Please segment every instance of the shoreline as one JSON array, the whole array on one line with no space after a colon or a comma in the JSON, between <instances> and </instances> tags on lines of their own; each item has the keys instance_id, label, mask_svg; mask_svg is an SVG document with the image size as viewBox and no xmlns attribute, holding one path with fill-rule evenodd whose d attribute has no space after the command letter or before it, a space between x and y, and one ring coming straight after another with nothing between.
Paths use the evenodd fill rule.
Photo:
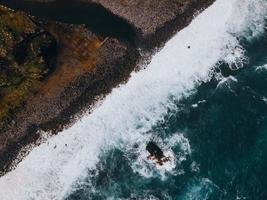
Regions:
<instances>
[{"instance_id":1,"label":"shoreline","mask_svg":"<svg viewBox=\"0 0 267 200\"><path fill-rule=\"evenodd\" d=\"M69 79L61 86L57 86L58 90L51 86L48 90L55 90L54 95L47 99L47 92L40 95L40 92L33 95L27 101L18 111L15 115L13 123L6 127L5 131L1 131L0 137L10 136L10 141L5 147L0 150L0 176L2 176L18 164L20 160L15 163L14 162L22 149L30 144L34 144L38 145L38 140L41 136L38 132L41 130L56 134L60 131L70 126L89 110L102 98L109 94L113 88L128 80L132 71L138 69L138 63L148 61L151 55L171 37L175 32L180 30L190 23L196 13L210 5L214 0L202 0L201 3L185 12L182 18L177 17L160 28L155 33L142 38L140 35L135 37L135 43L125 41L125 38L118 39L110 37L106 40L99 50L96 51L93 60L93 68L88 71L77 72L73 79ZM66 69L62 69L62 73L73 69L71 65L75 64L75 59L80 64L80 68L84 68L80 55L84 53L82 48L77 50L77 44L71 45L68 39L63 45L59 42L65 32L70 31L70 35L74 32L82 33L83 37L82 42L78 45L81 45L90 38L99 38L98 34L83 26L60 23L56 23L51 26L61 27L63 31L59 35L51 33L56 37L61 49L58 54L57 58L56 71L62 67L67 65ZM145 56L140 55L139 47L145 52ZM71 57L72 52L78 51L76 57ZM77 35L73 35L74 41ZM100 38L104 41L103 35ZM62 56L61 61L57 60ZM89 63L86 59L85 64ZM24 155L28 155L26 151ZM34 17L34 20L39 20ZM51 77L55 76L52 73Z\"/></svg>"}]
</instances>

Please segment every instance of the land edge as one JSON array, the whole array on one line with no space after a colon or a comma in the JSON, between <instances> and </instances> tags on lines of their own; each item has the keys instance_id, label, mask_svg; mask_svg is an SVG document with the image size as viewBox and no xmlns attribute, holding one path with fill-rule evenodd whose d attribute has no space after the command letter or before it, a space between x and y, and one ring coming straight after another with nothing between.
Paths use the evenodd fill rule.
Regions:
<instances>
[{"instance_id":1,"label":"land edge","mask_svg":"<svg viewBox=\"0 0 267 200\"><path fill-rule=\"evenodd\" d=\"M0 156L2 161L0 165L0 176L15 168L18 163L29 153L29 150L23 150L23 147L27 147L30 144L34 144L38 145L43 140L39 140L41 135L40 129L47 131L51 131L53 134L57 134L60 131L70 126L74 123L86 113L88 113L88 109L93 109L94 105L106 95L111 92L112 88L116 87L119 84L128 80L131 71L138 68L135 67L140 65L140 63L147 62L156 51L161 48L164 43L177 31L185 26L190 23L194 16L205 8L209 6L213 1L209 1L205 6L203 4L199 5L196 9L193 8L189 11L191 12L187 11L184 17L189 16L190 20L183 20L182 19L183 23L179 22L180 16L168 23L157 31L157 36L150 35L145 39L139 39L139 41L147 41L145 42L140 42L140 44L146 44L146 46L136 46L132 49L131 53L136 52L134 53L139 54L137 50L139 47L145 52L142 56L138 55L136 59L132 60L130 63L130 70L122 75L123 78L113 83L111 87L105 89L96 94L93 98L89 99L85 99L86 95L82 97L77 98L76 102L73 102L72 105L67 108L56 118L48 122L42 124L38 127L34 126L29 127L28 134L24 138L20 140L19 144L14 144L8 147L7 152L4 156ZM163 39L157 40L160 34ZM21 152L25 152L22 155ZM20 155L19 158L16 156ZM94 87L90 88L93 89Z\"/></svg>"}]
</instances>

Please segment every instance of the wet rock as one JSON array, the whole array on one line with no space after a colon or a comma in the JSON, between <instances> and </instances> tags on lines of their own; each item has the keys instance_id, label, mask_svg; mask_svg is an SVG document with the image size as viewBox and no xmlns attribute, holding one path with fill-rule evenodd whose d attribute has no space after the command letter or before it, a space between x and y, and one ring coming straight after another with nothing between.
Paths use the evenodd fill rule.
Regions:
<instances>
[{"instance_id":1,"label":"wet rock","mask_svg":"<svg viewBox=\"0 0 267 200\"><path fill-rule=\"evenodd\" d=\"M152 141L151 141L147 144L146 149L150 154L148 157L148 159L153 160L155 160L157 164L162 165L166 162L170 161L169 160L169 158L165 156L163 152L157 144Z\"/></svg>"},{"instance_id":2,"label":"wet rock","mask_svg":"<svg viewBox=\"0 0 267 200\"><path fill-rule=\"evenodd\" d=\"M150 154L150 155L156 157L154 158L160 159L164 157L163 151L153 142L152 143L151 141L147 144L146 149Z\"/></svg>"}]
</instances>

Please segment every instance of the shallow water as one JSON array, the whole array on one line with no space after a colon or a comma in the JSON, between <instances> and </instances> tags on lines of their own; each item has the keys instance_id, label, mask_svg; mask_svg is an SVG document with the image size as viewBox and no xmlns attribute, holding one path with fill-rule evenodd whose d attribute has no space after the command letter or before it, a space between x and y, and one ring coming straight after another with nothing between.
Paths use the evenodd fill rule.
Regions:
<instances>
[{"instance_id":1,"label":"shallow water","mask_svg":"<svg viewBox=\"0 0 267 200\"><path fill-rule=\"evenodd\" d=\"M267 199L267 175L265 171L267 164L266 134L267 106L267 43L265 25L267 1L238 0L228 1L218 0L200 15L186 28L174 36L161 51L156 54L147 68L138 72L134 72L128 83L117 88L95 108L93 114L87 115L74 125L33 150L19 165L16 169L0 179L0 199L65 199L69 200L106 199L225 199ZM145 150L146 143L151 140L157 142L172 160L163 167L156 166L145 158L149 155Z\"/></svg>"}]
</instances>

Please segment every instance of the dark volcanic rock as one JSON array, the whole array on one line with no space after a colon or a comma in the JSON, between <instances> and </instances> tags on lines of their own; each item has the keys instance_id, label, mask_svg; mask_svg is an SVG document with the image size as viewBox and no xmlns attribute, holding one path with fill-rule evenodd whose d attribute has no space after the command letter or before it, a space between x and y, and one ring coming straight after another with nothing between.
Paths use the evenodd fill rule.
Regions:
<instances>
[{"instance_id":1,"label":"dark volcanic rock","mask_svg":"<svg viewBox=\"0 0 267 200\"><path fill-rule=\"evenodd\" d=\"M178 15L182 14L190 7L193 2L192 0L161 0L157 1L153 0L112 0L114 1L106 0L92 0L92 1L100 4L106 8L114 13L114 14L124 18L136 27L141 32L142 36L146 37L148 35L155 33L157 29L164 26L166 22L167 22L173 19Z\"/></svg>"},{"instance_id":2,"label":"dark volcanic rock","mask_svg":"<svg viewBox=\"0 0 267 200\"><path fill-rule=\"evenodd\" d=\"M148 157L148 159L155 161L156 161L157 164L162 165L167 162L170 161L170 158L165 156L162 150L161 149L155 142L151 141L147 143L146 150L151 154Z\"/></svg>"},{"instance_id":3,"label":"dark volcanic rock","mask_svg":"<svg viewBox=\"0 0 267 200\"><path fill-rule=\"evenodd\" d=\"M99 36L106 37L112 37L120 40L126 42L133 44L136 37L136 32L134 27L125 20L115 15L101 5L96 3L84 3L78 0L58 0L45 2L41 1L33 0L0 0L0 2L16 10L21 10L26 12L34 16L48 20L54 21L58 21L70 24L83 24Z\"/></svg>"},{"instance_id":4,"label":"dark volcanic rock","mask_svg":"<svg viewBox=\"0 0 267 200\"><path fill-rule=\"evenodd\" d=\"M116 15L124 19L134 26L138 34L137 43L145 48L151 48L160 45L172 36L176 32L181 29L188 24L192 20L194 15L201 10L209 6L215 0L157 0L159 1L151 0L85 0L81 0L87 2L94 2L101 5Z\"/></svg>"},{"instance_id":5,"label":"dark volcanic rock","mask_svg":"<svg viewBox=\"0 0 267 200\"><path fill-rule=\"evenodd\" d=\"M161 159L164 157L163 151L153 142L151 141L147 144L146 149L150 154L150 155L155 157L155 158L160 160Z\"/></svg>"},{"instance_id":6,"label":"dark volcanic rock","mask_svg":"<svg viewBox=\"0 0 267 200\"><path fill-rule=\"evenodd\" d=\"M174 34L186 26L193 18L196 14L210 5L214 0L140 0L71 0L67 1L61 0L53 0L43 3L38 0L0 0L8 5L18 9L23 9L33 14L42 16L46 15L55 20L65 20L66 22L77 23L77 21L71 21L70 16L74 19L79 19L85 24L93 30L100 33L113 33L121 38L129 40L134 40L137 46L145 49L149 49L160 46L170 38ZM94 23L87 23L88 21Z\"/></svg>"}]
</instances>

